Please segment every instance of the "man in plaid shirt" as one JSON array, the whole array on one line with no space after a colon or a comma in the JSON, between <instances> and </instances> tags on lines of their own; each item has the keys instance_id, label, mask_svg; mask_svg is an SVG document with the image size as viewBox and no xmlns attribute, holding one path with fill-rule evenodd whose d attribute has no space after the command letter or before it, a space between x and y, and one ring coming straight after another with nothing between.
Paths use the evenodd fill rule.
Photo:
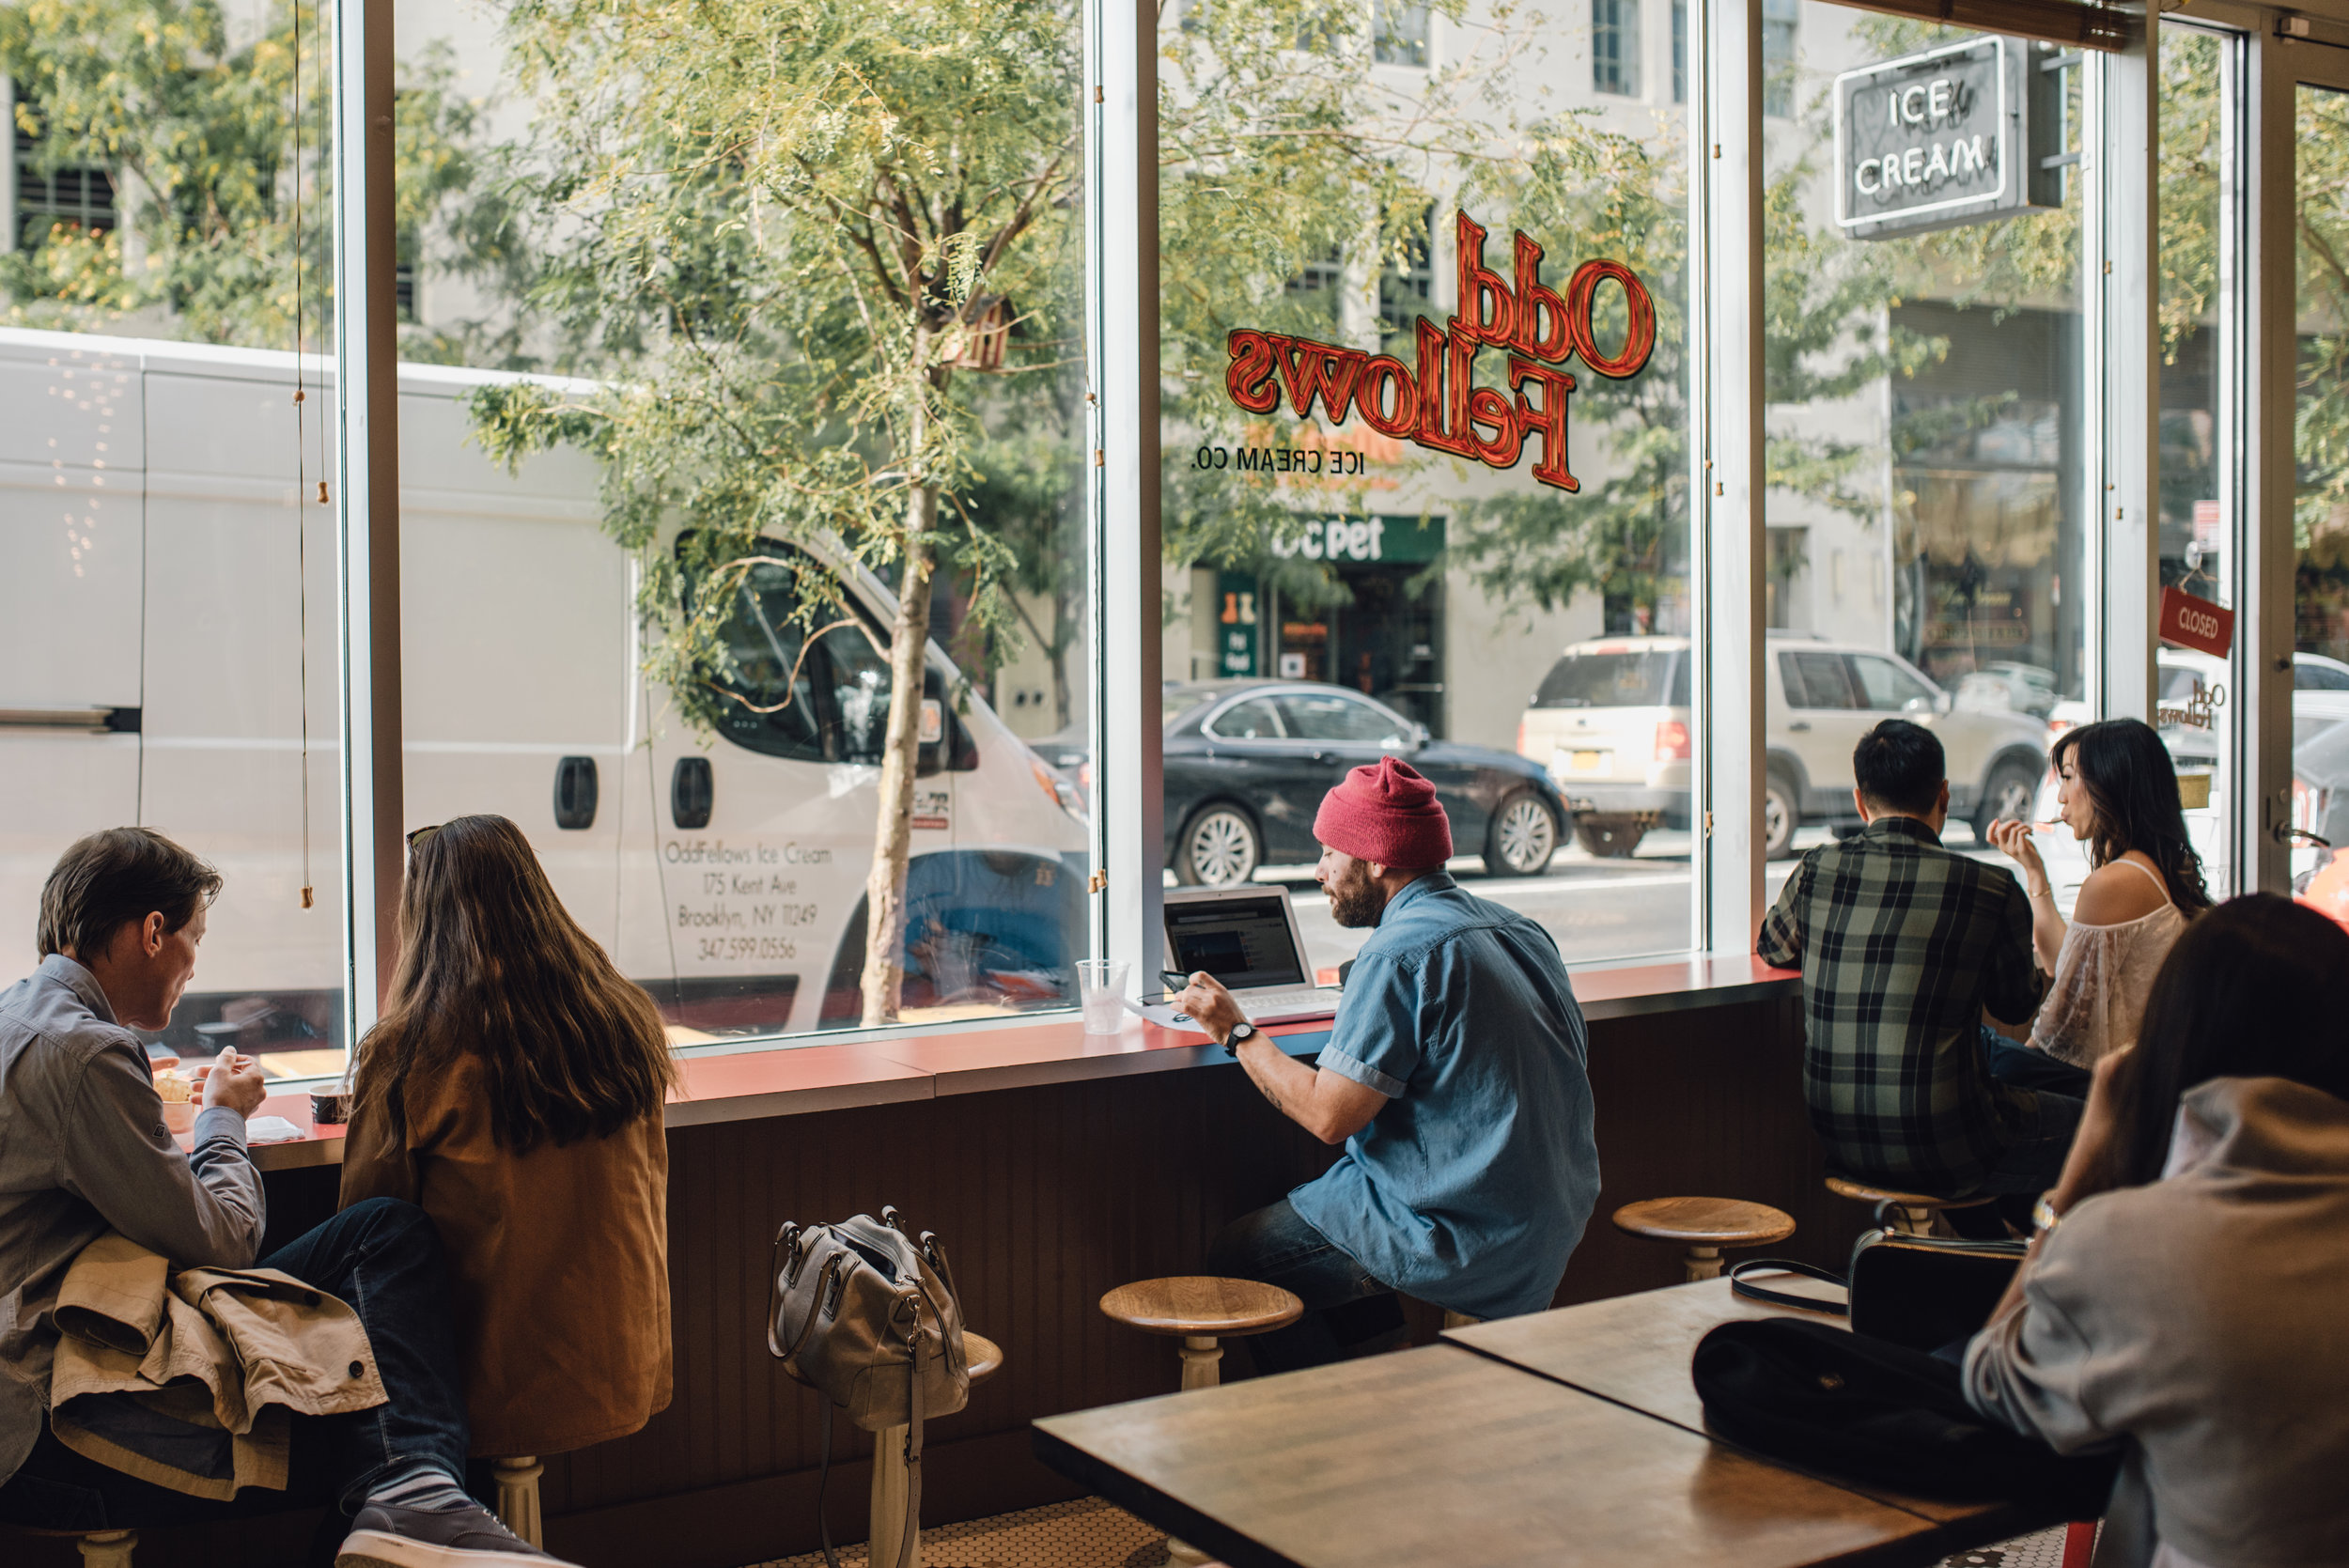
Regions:
<instances>
[{"instance_id":1,"label":"man in plaid shirt","mask_svg":"<svg viewBox=\"0 0 2349 1568\"><path fill-rule=\"evenodd\" d=\"M1839 1172L1877 1185L1938 1196L2034 1195L2054 1185L2084 1107L2078 1098L1997 1083L1985 1065L1981 1039L1984 1013L2012 1023L2030 1017L2046 985L2033 959L2030 901L2008 871L1951 853L1939 842L1951 801L1942 746L1928 730L1902 720L1887 720L1863 737L1855 753L1856 798L1865 827L1854 837L1817 847L1804 857L1763 924L1756 951L1766 963L1802 969L1808 1037L1804 1079L1811 1118Z\"/></svg>"}]
</instances>

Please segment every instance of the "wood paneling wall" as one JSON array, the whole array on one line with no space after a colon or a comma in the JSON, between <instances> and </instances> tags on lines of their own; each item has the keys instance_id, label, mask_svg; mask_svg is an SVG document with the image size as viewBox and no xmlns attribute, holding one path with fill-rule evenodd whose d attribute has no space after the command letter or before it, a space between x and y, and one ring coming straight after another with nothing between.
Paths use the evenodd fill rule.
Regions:
<instances>
[{"instance_id":1,"label":"wood paneling wall","mask_svg":"<svg viewBox=\"0 0 2349 1568\"><path fill-rule=\"evenodd\" d=\"M1234 1064L673 1131L670 1204L677 1400L640 1435L549 1462L544 1483L550 1549L598 1568L734 1568L814 1546L820 1399L782 1376L763 1343L770 1244L782 1220L828 1221L889 1203L944 1238L970 1324L1005 1346L1007 1364L961 1411L931 1427L925 1517L934 1524L1074 1496L1070 1485L1029 1458L1026 1425L1035 1416L1172 1391L1178 1378L1172 1343L1119 1328L1097 1312L1097 1296L1124 1281L1192 1271L1216 1228L1315 1173L1332 1157L1265 1105ZM1839 1267L1866 1215L1828 1196L1799 1094L1800 1016L1791 1000L1604 1022L1594 1027L1592 1059L1605 1191L1560 1290L1561 1304L1676 1282L1677 1254L1617 1234L1606 1218L1617 1204L1656 1195L1711 1194L1769 1202L1793 1213L1800 1229L1781 1253ZM315 1514L277 1523L154 1532L139 1547L141 1568L205 1568L300 1562ZM869 1439L842 1427L827 1512L838 1541L863 1536ZM297 1230L332 1204L333 1171L288 1172L272 1182L275 1224ZM73 1560L39 1541L23 1560ZM1226 1376L1248 1375L1244 1352L1225 1357ZM1413 1323L1431 1337L1437 1314L1421 1310Z\"/></svg>"}]
</instances>

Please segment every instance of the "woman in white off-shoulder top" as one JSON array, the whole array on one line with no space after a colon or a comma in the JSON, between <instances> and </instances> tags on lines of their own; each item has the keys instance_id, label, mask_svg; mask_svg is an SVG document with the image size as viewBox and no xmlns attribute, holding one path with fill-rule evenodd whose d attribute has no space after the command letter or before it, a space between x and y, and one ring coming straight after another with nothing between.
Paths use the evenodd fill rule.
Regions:
<instances>
[{"instance_id":1,"label":"woman in white off-shoulder top","mask_svg":"<svg viewBox=\"0 0 2349 1568\"><path fill-rule=\"evenodd\" d=\"M2200 860L2187 838L2174 767L2156 732L2138 719L2118 719L2077 727L2060 736L2053 749L2061 822L2088 846L2092 871L2079 891L2069 924L2059 910L2029 822L2009 820L1992 826L1991 841L2020 865L2033 915L2033 941L2040 967L2053 977L2031 1026L2028 1048L2018 1048L1985 1028L1983 1045L1992 1075L2002 1081L2085 1095L2088 1069L2099 1059L2134 1043L2154 976L2190 918L2210 907Z\"/></svg>"}]
</instances>

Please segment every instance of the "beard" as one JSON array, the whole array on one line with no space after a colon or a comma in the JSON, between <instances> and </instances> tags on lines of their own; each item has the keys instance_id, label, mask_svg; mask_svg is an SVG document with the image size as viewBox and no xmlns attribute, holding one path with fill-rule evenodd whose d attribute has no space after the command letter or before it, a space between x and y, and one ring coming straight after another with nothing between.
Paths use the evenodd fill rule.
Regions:
<instances>
[{"instance_id":1,"label":"beard","mask_svg":"<svg viewBox=\"0 0 2349 1568\"><path fill-rule=\"evenodd\" d=\"M1365 866L1358 861L1346 873L1324 885L1333 921L1341 927L1355 928L1375 926L1378 922L1388 898L1385 889L1371 880Z\"/></svg>"}]
</instances>

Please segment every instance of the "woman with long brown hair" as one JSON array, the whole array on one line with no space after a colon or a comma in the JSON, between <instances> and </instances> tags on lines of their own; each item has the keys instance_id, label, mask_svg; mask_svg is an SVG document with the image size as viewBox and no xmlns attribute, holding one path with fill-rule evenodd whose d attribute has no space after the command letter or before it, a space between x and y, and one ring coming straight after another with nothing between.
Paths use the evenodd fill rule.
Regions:
<instances>
[{"instance_id":1,"label":"woman with long brown hair","mask_svg":"<svg viewBox=\"0 0 2349 1568\"><path fill-rule=\"evenodd\" d=\"M2059 911L2046 868L2026 821L1994 823L1989 838L2019 866L2032 912L2034 955L2051 982L2032 1023L2027 1048L2016 1048L1985 1027L1983 1047L1993 1076L2015 1085L2085 1096L2090 1067L2137 1038L2148 987L2189 921L2211 907L2201 861L2188 837L2174 766L2156 731L2133 718L2080 725L2060 736L2051 750L2061 826L2087 846L2092 872L2080 887L2070 923Z\"/></svg>"},{"instance_id":2,"label":"woman with long brown hair","mask_svg":"<svg viewBox=\"0 0 2349 1568\"><path fill-rule=\"evenodd\" d=\"M672 1378L665 1249L666 1154L661 1110L676 1075L662 1023L649 996L626 979L565 910L520 829L501 815L472 815L412 832L401 904L399 960L381 1020L362 1041L341 1188L343 1204L384 1195L418 1203L437 1224L449 1262L475 1455L506 1457L566 1452L634 1432L670 1401Z\"/></svg>"}]
</instances>

